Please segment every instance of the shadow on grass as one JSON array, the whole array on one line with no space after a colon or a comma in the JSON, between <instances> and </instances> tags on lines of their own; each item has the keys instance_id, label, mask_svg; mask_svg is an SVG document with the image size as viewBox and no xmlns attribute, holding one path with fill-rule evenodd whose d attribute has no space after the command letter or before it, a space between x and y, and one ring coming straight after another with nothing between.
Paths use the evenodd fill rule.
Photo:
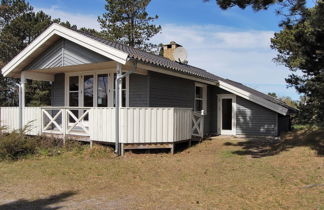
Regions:
<instances>
[{"instance_id":1,"label":"shadow on grass","mask_svg":"<svg viewBox=\"0 0 324 210\"><path fill-rule=\"evenodd\" d=\"M51 205L56 204L66 200L65 199L72 196L76 194L76 192L72 191L68 191L59 194L50 196L46 198L34 200L29 201L29 200L22 199L5 204L1 205L0 206L0 210L16 209L33 210L54 210L62 208L62 206L50 207L48 206Z\"/></svg>"},{"instance_id":2,"label":"shadow on grass","mask_svg":"<svg viewBox=\"0 0 324 210\"><path fill-rule=\"evenodd\" d=\"M294 131L286 134L281 137L280 140L276 140L262 139L262 137L258 138L249 138L245 141L236 143L228 142L224 143L224 145L231 146L240 146L243 150L234 151L233 154L244 155L250 155L255 158L259 158L263 157L276 155L284 151L286 151L292 148L301 146L305 146L310 148L316 152L318 156L324 156L324 129L306 129L304 130Z\"/></svg>"}]
</instances>

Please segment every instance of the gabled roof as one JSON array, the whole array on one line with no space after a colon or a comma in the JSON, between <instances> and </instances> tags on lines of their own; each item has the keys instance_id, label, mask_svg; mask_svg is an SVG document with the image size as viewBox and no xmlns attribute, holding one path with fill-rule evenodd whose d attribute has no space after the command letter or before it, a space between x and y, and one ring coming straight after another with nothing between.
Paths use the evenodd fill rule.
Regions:
<instances>
[{"instance_id":1,"label":"gabled roof","mask_svg":"<svg viewBox=\"0 0 324 210\"><path fill-rule=\"evenodd\" d=\"M149 64L157 65L157 66L184 73L202 78L207 80L214 81L221 81L228 84L243 90L259 98L263 99L280 106L285 107L278 113L286 115L288 109L292 111L296 111L297 110L289 106L285 103L273 97L246 86L240 83L227 79L217 76L202 69L189 65L176 62L162 56L146 52L142 50L131 47L104 39L84 32L79 32L91 38L108 45L127 53L129 54L129 58ZM271 109L278 112L278 106ZM249 97L247 93L247 99L251 100L250 95ZM261 101L260 105L264 105ZM228 88L227 90L231 92ZM266 107L269 108L269 106Z\"/></svg>"},{"instance_id":2,"label":"gabled roof","mask_svg":"<svg viewBox=\"0 0 324 210\"><path fill-rule=\"evenodd\" d=\"M151 53L122 44L115 42L110 41L93 35L81 31L77 31L80 33L84 35L93 39L122 51L128 54L129 58L132 59L149 64L157 65L157 66L184 73L194 76L213 81L221 79L221 78L202 69L192 66L186 64L182 64L171 60L162 56L153 54Z\"/></svg>"},{"instance_id":3,"label":"gabled roof","mask_svg":"<svg viewBox=\"0 0 324 210\"><path fill-rule=\"evenodd\" d=\"M202 69L193 66L172 61L164 57L118 43L114 42L80 31L72 30L57 24L53 24L47 29L29 45L5 66L1 69L4 76L11 76L16 72L21 71L25 61L36 56L39 48L46 47L46 42L48 42L56 36L62 37L95 52L122 64L126 64L127 60L132 59L147 64L156 66L179 73L197 77L204 80L209 81L218 82L220 87L228 91L238 95L281 114L286 115L289 110L295 111L296 110L281 101L237 82L219 77Z\"/></svg>"}]
</instances>

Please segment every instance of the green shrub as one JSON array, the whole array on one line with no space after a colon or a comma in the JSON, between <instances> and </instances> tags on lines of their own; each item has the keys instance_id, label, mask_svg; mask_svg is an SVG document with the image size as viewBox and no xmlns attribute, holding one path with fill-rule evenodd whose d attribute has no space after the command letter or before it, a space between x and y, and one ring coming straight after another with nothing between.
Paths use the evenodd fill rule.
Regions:
<instances>
[{"instance_id":1,"label":"green shrub","mask_svg":"<svg viewBox=\"0 0 324 210\"><path fill-rule=\"evenodd\" d=\"M64 144L62 139L54 138L43 136L29 136L25 134L28 130L28 125L21 131L14 131L10 133L3 133L2 131L7 130L0 127L0 160L17 160L24 157L29 156L35 155L42 156L56 156L61 154L65 152L71 152L75 154L83 154L84 152L91 157L100 157L105 155L102 155L110 151L109 149L102 147L97 147L93 150L84 150L89 147L88 144L85 147L84 143L73 140L66 140Z\"/></svg>"},{"instance_id":2,"label":"green shrub","mask_svg":"<svg viewBox=\"0 0 324 210\"><path fill-rule=\"evenodd\" d=\"M37 143L36 139L28 137L22 132L16 131L14 131L8 134L2 134L0 138L0 159L5 160L3 159L12 160L16 160L22 157L24 157L31 154L35 154L37 150Z\"/></svg>"}]
</instances>

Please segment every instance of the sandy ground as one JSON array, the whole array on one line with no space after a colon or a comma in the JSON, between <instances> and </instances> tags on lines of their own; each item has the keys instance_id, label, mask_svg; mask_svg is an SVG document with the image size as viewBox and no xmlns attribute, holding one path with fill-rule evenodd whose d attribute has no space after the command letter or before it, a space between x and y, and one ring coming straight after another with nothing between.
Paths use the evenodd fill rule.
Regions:
<instances>
[{"instance_id":1,"label":"sandy ground","mask_svg":"<svg viewBox=\"0 0 324 210\"><path fill-rule=\"evenodd\" d=\"M167 153L147 154L136 154L128 153L123 157L115 157L111 154L90 155L69 153L54 157L42 157L11 162L0 162L0 209L130 209L324 209L324 159L318 153L318 148L305 144L286 144L278 146L270 146L266 143L260 144L247 140L219 137L206 141L172 155Z\"/></svg>"}]
</instances>

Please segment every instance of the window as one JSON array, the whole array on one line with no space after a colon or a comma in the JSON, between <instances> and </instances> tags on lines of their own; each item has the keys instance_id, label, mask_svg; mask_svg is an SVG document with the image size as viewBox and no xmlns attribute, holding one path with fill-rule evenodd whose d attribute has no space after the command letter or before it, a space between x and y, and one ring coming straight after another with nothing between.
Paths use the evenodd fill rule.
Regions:
<instances>
[{"instance_id":1,"label":"window","mask_svg":"<svg viewBox=\"0 0 324 210\"><path fill-rule=\"evenodd\" d=\"M74 76L69 78L69 106L78 106L79 102L79 78L78 76Z\"/></svg>"},{"instance_id":2,"label":"window","mask_svg":"<svg viewBox=\"0 0 324 210\"><path fill-rule=\"evenodd\" d=\"M97 89L97 106L100 107L107 107L108 105L108 74L99 74L97 78L97 84L98 88Z\"/></svg>"},{"instance_id":3,"label":"window","mask_svg":"<svg viewBox=\"0 0 324 210\"><path fill-rule=\"evenodd\" d=\"M194 107L194 111L199 112L201 112L203 109L205 114L207 113L207 86L203 84L199 83L196 83L195 86L195 98Z\"/></svg>"},{"instance_id":4,"label":"window","mask_svg":"<svg viewBox=\"0 0 324 210\"><path fill-rule=\"evenodd\" d=\"M94 75L87 75L83 77L84 90L83 99L83 106L86 107L93 107L94 103L93 101L94 97Z\"/></svg>"},{"instance_id":5,"label":"window","mask_svg":"<svg viewBox=\"0 0 324 210\"><path fill-rule=\"evenodd\" d=\"M127 95L128 95L127 91L128 83L128 77L124 77L122 80L121 101L121 107L125 107L128 106L128 99ZM115 86L116 74L114 74L114 91L113 89L114 95L114 107L115 105Z\"/></svg>"},{"instance_id":6,"label":"window","mask_svg":"<svg viewBox=\"0 0 324 210\"><path fill-rule=\"evenodd\" d=\"M93 107L110 107L114 106L115 102L115 83L116 73L106 73L102 71L98 71L97 73L91 73L93 74L85 73L70 73L66 74L66 106ZM121 101L121 106L125 107L128 106L129 77L127 77L122 80Z\"/></svg>"}]
</instances>

